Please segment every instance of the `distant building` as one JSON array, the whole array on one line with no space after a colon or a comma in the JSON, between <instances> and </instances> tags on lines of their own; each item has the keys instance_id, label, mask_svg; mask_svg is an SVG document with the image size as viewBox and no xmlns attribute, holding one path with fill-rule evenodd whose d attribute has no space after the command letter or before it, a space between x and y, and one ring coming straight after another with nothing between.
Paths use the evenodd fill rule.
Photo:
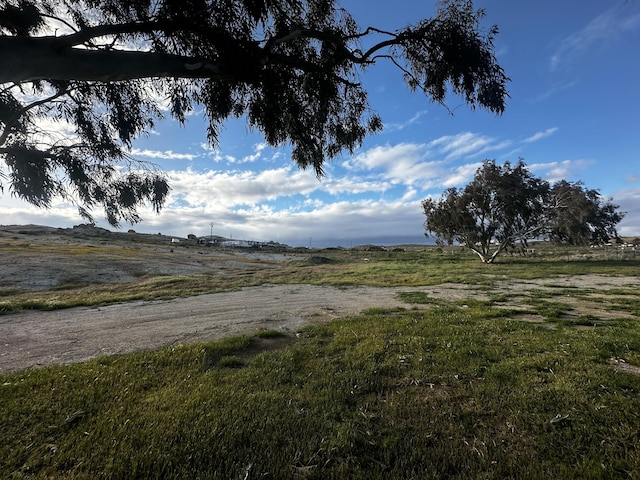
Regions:
<instances>
[{"instance_id":1,"label":"distant building","mask_svg":"<svg viewBox=\"0 0 640 480\"><path fill-rule=\"evenodd\" d=\"M259 242L243 240L228 240L220 242L223 247L251 248L253 247L257 247L261 246Z\"/></svg>"}]
</instances>

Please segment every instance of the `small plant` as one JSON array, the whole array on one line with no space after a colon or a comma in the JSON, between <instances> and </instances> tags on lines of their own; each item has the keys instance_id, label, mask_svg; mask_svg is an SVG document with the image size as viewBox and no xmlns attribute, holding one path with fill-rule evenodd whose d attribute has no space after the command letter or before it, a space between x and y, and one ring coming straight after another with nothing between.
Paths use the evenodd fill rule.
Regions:
<instances>
[{"instance_id":1,"label":"small plant","mask_svg":"<svg viewBox=\"0 0 640 480\"><path fill-rule=\"evenodd\" d=\"M239 336L237 337L231 337L215 343L207 344L203 347L203 358L202 362L205 370L220 366L224 358L226 362L233 362L233 360L229 360L227 359L239 358L234 355L246 349L254 342L250 336Z\"/></svg>"},{"instance_id":2,"label":"small plant","mask_svg":"<svg viewBox=\"0 0 640 480\"><path fill-rule=\"evenodd\" d=\"M269 329L260 329L255 335L256 337L264 339L268 339L286 337L286 334L281 331L277 330Z\"/></svg>"}]
</instances>

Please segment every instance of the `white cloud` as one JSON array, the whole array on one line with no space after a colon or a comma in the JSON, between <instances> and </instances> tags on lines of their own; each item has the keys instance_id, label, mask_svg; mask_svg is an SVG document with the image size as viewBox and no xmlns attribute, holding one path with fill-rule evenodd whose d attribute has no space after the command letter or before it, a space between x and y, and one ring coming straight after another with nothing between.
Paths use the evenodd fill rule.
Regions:
<instances>
[{"instance_id":1,"label":"white cloud","mask_svg":"<svg viewBox=\"0 0 640 480\"><path fill-rule=\"evenodd\" d=\"M418 192L415 188L408 188L403 196L401 197L400 201L404 202L408 202L414 200Z\"/></svg>"},{"instance_id":2,"label":"white cloud","mask_svg":"<svg viewBox=\"0 0 640 480\"><path fill-rule=\"evenodd\" d=\"M606 11L592 20L582 29L562 39L555 52L550 59L550 66L551 70L555 70L562 64L571 58L582 54L595 46L607 46L608 43L621 37L623 34L640 28L640 12L631 12L625 8L621 7L615 7Z\"/></svg>"},{"instance_id":3,"label":"white cloud","mask_svg":"<svg viewBox=\"0 0 640 480\"><path fill-rule=\"evenodd\" d=\"M466 158L470 158L488 153L488 152L501 150L507 148L511 145L511 141L504 141L497 143L497 139L483 135L470 132L465 132L454 135L444 136L439 138L429 143L430 147L435 148L438 156L445 155L444 161Z\"/></svg>"},{"instance_id":4,"label":"white cloud","mask_svg":"<svg viewBox=\"0 0 640 480\"><path fill-rule=\"evenodd\" d=\"M348 169L375 172L377 177L390 183L410 186L415 185L425 188L438 184L445 171L445 161L428 161L427 158L433 153L426 144L409 144L403 143L392 146L387 145L375 147L360 154L350 161L343 165Z\"/></svg>"},{"instance_id":5,"label":"white cloud","mask_svg":"<svg viewBox=\"0 0 640 480\"><path fill-rule=\"evenodd\" d=\"M143 211L144 223L135 227L138 232L156 232L184 236L190 233L209 235L212 221L214 234L261 241L277 241L291 245L314 246L349 246L365 243L394 243L409 241L416 243L424 241L422 225L424 221L420 201L409 200L377 201L369 200L326 202L311 200L306 204L311 208L300 210L297 205L289 208L275 208L270 205L261 204L238 207L222 207L215 211L194 207L170 208L157 216Z\"/></svg>"},{"instance_id":6,"label":"white cloud","mask_svg":"<svg viewBox=\"0 0 640 480\"><path fill-rule=\"evenodd\" d=\"M132 156L137 156L141 157L158 159L175 160L192 160L198 157L198 155L185 153L177 153L170 150L161 151L145 149L133 148L130 152Z\"/></svg>"},{"instance_id":7,"label":"white cloud","mask_svg":"<svg viewBox=\"0 0 640 480\"><path fill-rule=\"evenodd\" d=\"M468 132L458 134L449 136L444 136L430 142L430 146L437 147L439 153L446 154L446 160L454 159L466 156L485 148L491 142L491 138Z\"/></svg>"},{"instance_id":8,"label":"white cloud","mask_svg":"<svg viewBox=\"0 0 640 480\"><path fill-rule=\"evenodd\" d=\"M328 186L318 181L313 173L289 167L261 172L167 172L172 189L168 203L159 215L155 215L149 207L142 207L139 212L145 222L134 226L135 231L183 236L192 233L203 235L210 233L210 223L214 222L214 234L265 241L272 240L295 245L307 245L311 236L314 246L379 242L394 242L393 237L402 241L422 241L422 215L416 189L408 188L400 199L382 200L360 199L355 201L343 200L334 201L308 196L315 192L328 190L354 192L362 189L355 180L351 186L347 179L327 179ZM5 223L30 223L59 226L70 226L83 222L72 205L59 203L50 211L38 209L16 199L9 201L4 197L0 205L0 215ZM95 210L97 225L108 227L101 217L101 211ZM370 189L384 189L385 183L368 183ZM302 199L288 203L280 201L287 197L294 199L296 195L303 195Z\"/></svg>"},{"instance_id":9,"label":"white cloud","mask_svg":"<svg viewBox=\"0 0 640 480\"><path fill-rule=\"evenodd\" d=\"M54 200L49 209L39 208L20 199L8 192L6 188L3 192L0 192L0 217L2 220L2 224L36 224L60 227L70 227L83 221L79 215L77 208L68 202L59 200Z\"/></svg>"},{"instance_id":10,"label":"white cloud","mask_svg":"<svg viewBox=\"0 0 640 480\"><path fill-rule=\"evenodd\" d=\"M381 176L386 180L396 183L410 184L430 178L435 174L434 170L431 166L432 162L425 161L429 153L428 147L423 144L402 143L392 146L388 145L375 147L359 154L349 161L342 164L349 170L382 171Z\"/></svg>"},{"instance_id":11,"label":"white cloud","mask_svg":"<svg viewBox=\"0 0 640 480\"><path fill-rule=\"evenodd\" d=\"M558 93L571 88L579 84L577 81L570 81L572 82L567 82L557 85L553 86L543 93L538 95L534 100L534 102L538 102L546 100L552 96Z\"/></svg>"},{"instance_id":12,"label":"white cloud","mask_svg":"<svg viewBox=\"0 0 640 480\"><path fill-rule=\"evenodd\" d=\"M541 132L538 132L531 136L523 140L523 142L528 143L532 143L537 141L548 137L554 134L558 129L557 127L553 127L545 130Z\"/></svg>"},{"instance_id":13,"label":"white cloud","mask_svg":"<svg viewBox=\"0 0 640 480\"><path fill-rule=\"evenodd\" d=\"M65 120L57 120L50 117L39 117L34 121L39 132L31 137L39 147L45 149L53 145L71 145L75 143L78 137L75 130L75 127Z\"/></svg>"},{"instance_id":14,"label":"white cloud","mask_svg":"<svg viewBox=\"0 0 640 480\"><path fill-rule=\"evenodd\" d=\"M475 174L478 169L482 166L482 162L473 163L464 165L456 167L453 171L448 173L447 177L443 181L443 185L448 188L456 186L460 186L469 183Z\"/></svg>"},{"instance_id":15,"label":"white cloud","mask_svg":"<svg viewBox=\"0 0 640 480\"><path fill-rule=\"evenodd\" d=\"M337 195L342 193L355 194L370 192L384 192L393 186L390 183L385 181L368 180L357 177L340 177L334 178L321 179L319 187L324 191L333 195Z\"/></svg>"},{"instance_id":16,"label":"white cloud","mask_svg":"<svg viewBox=\"0 0 640 480\"><path fill-rule=\"evenodd\" d=\"M559 181L564 179L570 181L578 176L578 172L584 170L594 163L593 161L584 159L578 159L576 160L566 160L553 162L532 164L528 166L531 171L535 172L551 183Z\"/></svg>"},{"instance_id":17,"label":"white cloud","mask_svg":"<svg viewBox=\"0 0 640 480\"><path fill-rule=\"evenodd\" d=\"M400 161L405 161L413 163L420 161L426 156L425 144L400 143L392 146L390 145L377 146L356 155L354 158L343 163L344 168L355 170L367 170L382 169L389 170Z\"/></svg>"},{"instance_id":18,"label":"white cloud","mask_svg":"<svg viewBox=\"0 0 640 480\"><path fill-rule=\"evenodd\" d=\"M221 172L212 171L200 172L195 172L190 169L183 171L174 171L168 172L168 179L172 189L168 202L171 209L175 205L184 205L217 209L226 208L237 205L253 205L261 202L274 200L279 197L284 197L298 194L307 195L320 188L320 184L312 173L293 169L291 166L277 169L265 170L261 172L246 171L242 172L225 171Z\"/></svg>"},{"instance_id":19,"label":"white cloud","mask_svg":"<svg viewBox=\"0 0 640 480\"><path fill-rule=\"evenodd\" d=\"M428 114L428 110L422 110L417 112L414 116L404 122L400 123L395 123L385 124L384 131L387 132L395 132L400 131L410 126L415 124L420 123L420 118L427 114Z\"/></svg>"},{"instance_id":20,"label":"white cloud","mask_svg":"<svg viewBox=\"0 0 640 480\"><path fill-rule=\"evenodd\" d=\"M222 153L220 149L216 147L215 148L206 143L200 143L200 147L217 163L224 162L230 165L237 164L243 164L252 163L263 158L263 152L269 145L265 143L258 143L253 146L253 154L247 155L241 158L238 158L232 155ZM277 158L280 153L276 153L272 158Z\"/></svg>"},{"instance_id":21,"label":"white cloud","mask_svg":"<svg viewBox=\"0 0 640 480\"><path fill-rule=\"evenodd\" d=\"M617 229L620 236L640 236L640 189L634 188L615 192L612 196L614 204L618 204L620 206L619 211L626 212L624 219L620 223Z\"/></svg>"},{"instance_id":22,"label":"white cloud","mask_svg":"<svg viewBox=\"0 0 640 480\"><path fill-rule=\"evenodd\" d=\"M251 155L246 156L241 159L238 163L250 163L255 161L261 158L263 150L268 146L266 143L260 143L255 145L254 144L253 150L254 148L254 153Z\"/></svg>"},{"instance_id":23,"label":"white cloud","mask_svg":"<svg viewBox=\"0 0 640 480\"><path fill-rule=\"evenodd\" d=\"M313 245L332 243L347 246L363 242L369 239L389 237L412 237L417 241L421 240L423 219L419 202L405 202L401 200L388 202L380 201L363 200L356 202L337 202L326 204L319 208L309 212L292 213L280 211L272 217L265 217L261 223L263 231L269 230L281 237L290 238L293 244L306 244L311 236ZM277 229L272 228L273 224L277 225Z\"/></svg>"},{"instance_id":24,"label":"white cloud","mask_svg":"<svg viewBox=\"0 0 640 480\"><path fill-rule=\"evenodd\" d=\"M458 183L458 179L467 174L459 166L452 176L449 164L455 160L478 157L489 152L502 150L511 146L512 142L508 140L499 142L494 138L468 132L455 135L443 136L426 144L404 143L393 145L377 146L360 153L353 158L343 163L344 167L352 171L364 171L373 173L393 184L399 184L424 188L431 188L441 185L449 185Z\"/></svg>"}]
</instances>

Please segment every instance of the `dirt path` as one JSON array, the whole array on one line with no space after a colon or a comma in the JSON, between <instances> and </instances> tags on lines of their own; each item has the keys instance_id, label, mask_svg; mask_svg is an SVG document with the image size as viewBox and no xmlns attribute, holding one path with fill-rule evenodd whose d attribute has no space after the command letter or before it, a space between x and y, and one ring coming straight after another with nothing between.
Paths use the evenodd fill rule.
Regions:
<instances>
[{"instance_id":1,"label":"dirt path","mask_svg":"<svg viewBox=\"0 0 640 480\"><path fill-rule=\"evenodd\" d=\"M305 325L359 313L366 308L412 307L399 299L397 293L404 291L421 291L432 297L453 301L468 298L487 299L487 291L480 287L456 284L442 284L435 286L397 288L316 286L310 285L267 285L244 288L238 291L202 295L165 301L143 301L92 308L83 307L53 311L30 311L0 316L0 374L38 366L79 362L106 355L119 354L175 344L215 340L231 335L251 334L261 329L274 329L293 333ZM635 293L640 286L640 281L635 277L609 277L595 274L569 277L556 277L550 286L548 280L520 281L509 280L495 286L492 293L509 293L518 305L517 297L525 298L533 289L555 291L560 287L588 289L595 296L611 288L628 289ZM578 301L564 295L560 298L571 307L575 316L588 313L605 319L612 316L606 304Z\"/></svg>"},{"instance_id":2,"label":"dirt path","mask_svg":"<svg viewBox=\"0 0 640 480\"><path fill-rule=\"evenodd\" d=\"M400 289L365 287L341 288L305 285L268 285L245 288L239 291L203 295L166 301L136 302L93 308L85 307L45 312L32 311L0 316L0 374L27 368L53 364L64 364L88 360L99 356L124 353L174 344L212 340L231 335L253 333L263 328L294 332L303 325L357 313L367 308L405 306L395 295Z\"/></svg>"}]
</instances>

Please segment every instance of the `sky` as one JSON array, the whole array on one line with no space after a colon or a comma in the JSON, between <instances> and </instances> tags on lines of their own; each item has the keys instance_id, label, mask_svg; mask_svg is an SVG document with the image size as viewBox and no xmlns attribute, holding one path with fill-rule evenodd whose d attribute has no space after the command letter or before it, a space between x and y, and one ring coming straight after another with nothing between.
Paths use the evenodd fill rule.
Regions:
<instances>
[{"instance_id":1,"label":"sky","mask_svg":"<svg viewBox=\"0 0 640 480\"><path fill-rule=\"evenodd\" d=\"M494 41L498 60L511 80L506 111L500 117L480 109L471 110L461 99L450 95L445 107L407 89L399 71L386 63L369 68L362 77L372 109L383 117L384 131L368 138L353 155L345 154L326 163L326 176L318 181L313 171L299 170L290 160L288 148L269 148L258 132L250 132L241 120L227 122L217 147L208 146L201 109L192 114L183 128L170 118L159 123L147 137L135 141L132 152L136 158L155 163L166 172L173 191L159 216L146 207L139 210L144 221L135 225L123 224L121 229L178 236L211 234L238 239L279 242L294 246L327 247L369 244L388 245L431 242L424 236L422 199L440 196L448 187L465 187L484 159L515 162L521 157L535 175L549 181L582 181L589 188L596 188L627 214L617 229L622 236L640 236L640 53L640 0L543 0L517 3L512 0L482 0L474 3L487 11L482 25L487 29L495 23L500 29ZM345 0L341 4L362 25L391 31L433 15L435 2L420 0ZM15 199L6 189L0 196L0 224L35 224L66 228L84 222L73 206L58 201L45 211ZM100 210L93 211L97 226L108 227Z\"/></svg>"}]
</instances>

